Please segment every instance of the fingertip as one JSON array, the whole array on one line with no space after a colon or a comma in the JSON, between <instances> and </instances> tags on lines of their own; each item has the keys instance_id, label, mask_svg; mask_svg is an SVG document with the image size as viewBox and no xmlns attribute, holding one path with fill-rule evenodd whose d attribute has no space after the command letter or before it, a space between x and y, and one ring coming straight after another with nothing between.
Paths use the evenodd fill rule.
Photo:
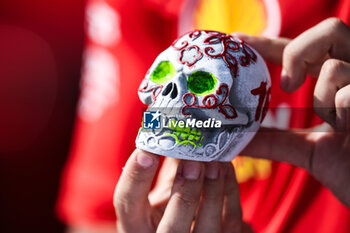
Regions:
<instances>
[{"instance_id":1,"label":"fingertip","mask_svg":"<svg viewBox=\"0 0 350 233\"><path fill-rule=\"evenodd\" d=\"M231 34L231 35L240 40L243 41L248 44L254 47L260 45L258 44L264 41L265 41L264 38L246 34L241 32L235 32Z\"/></svg>"},{"instance_id":2,"label":"fingertip","mask_svg":"<svg viewBox=\"0 0 350 233\"><path fill-rule=\"evenodd\" d=\"M220 168L218 163L216 162L210 162L205 164L205 176L207 179L214 180L218 178L219 176Z\"/></svg>"},{"instance_id":3,"label":"fingertip","mask_svg":"<svg viewBox=\"0 0 350 233\"><path fill-rule=\"evenodd\" d=\"M302 74L295 71L294 74L290 74L284 69L283 68L281 74L280 83L281 89L285 91L290 93L295 91L303 84L305 80L306 74Z\"/></svg>"},{"instance_id":4,"label":"fingertip","mask_svg":"<svg viewBox=\"0 0 350 233\"><path fill-rule=\"evenodd\" d=\"M350 132L350 85L347 85L339 90L336 94L335 98L336 118L336 130Z\"/></svg>"},{"instance_id":5,"label":"fingertip","mask_svg":"<svg viewBox=\"0 0 350 233\"><path fill-rule=\"evenodd\" d=\"M288 90L289 82L289 77L285 69L282 69L280 83L280 85L282 89L283 90L288 92L289 88Z\"/></svg>"},{"instance_id":6,"label":"fingertip","mask_svg":"<svg viewBox=\"0 0 350 233\"><path fill-rule=\"evenodd\" d=\"M160 159L158 155L152 153L139 149L135 149L133 155L137 164L143 168L148 168L159 165L158 164Z\"/></svg>"},{"instance_id":7,"label":"fingertip","mask_svg":"<svg viewBox=\"0 0 350 233\"><path fill-rule=\"evenodd\" d=\"M182 175L185 179L192 180L197 180L200 178L203 168L203 167L202 163L194 161L182 160L182 167L181 165L182 171Z\"/></svg>"},{"instance_id":8,"label":"fingertip","mask_svg":"<svg viewBox=\"0 0 350 233\"><path fill-rule=\"evenodd\" d=\"M299 40L295 39L290 43L286 46L283 52L282 63L282 67L283 69L281 75L281 86L284 91L288 92L292 92L296 91L300 87L301 87L305 80L307 73L307 69L310 63L308 56L312 56L309 54L305 54L305 49Z\"/></svg>"}]
</instances>

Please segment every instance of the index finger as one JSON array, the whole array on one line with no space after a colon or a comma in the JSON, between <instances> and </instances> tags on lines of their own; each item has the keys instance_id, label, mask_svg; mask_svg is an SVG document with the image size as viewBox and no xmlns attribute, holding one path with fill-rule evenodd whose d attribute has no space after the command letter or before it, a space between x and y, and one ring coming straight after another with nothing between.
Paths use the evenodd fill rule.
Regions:
<instances>
[{"instance_id":1,"label":"index finger","mask_svg":"<svg viewBox=\"0 0 350 233\"><path fill-rule=\"evenodd\" d=\"M232 33L232 35L237 37L244 41L250 45L256 50L260 53L263 58L268 61L275 64L282 65L282 57L284 49L291 40L287 38L275 38L275 39L257 36L251 36L246 34L235 32L236 33Z\"/></svg>"},{"instance_id":2,"label":"index finger","mask_svg":"<svg viewBox=\"0 0 350 233\"><path fill-rule=\"evenodd\" d=\"M281 38L269 38L257 36L251 36L246 34L238 33L233 33L233 35L243 40L250 45L261 54L262 57L267 61L274 64L282 65L283 55L284 49L288 46L292 39L285 38L279 37ZM320 71L323 62L321 62L314 64L308 64L307 71L306 72L313 77L317 77Z\"/></svg>"},{"instance_id":3,"label":"index finger","mask_svg":"<svg viewBox=\"0 0 350 233\"><path fill-rule=\"evenodd\" d=\"M233 33L233 35L245 41L255 49L268 61L275 64L283 64L283 70L281 80L281 86L286 91L293 91L300 87L303 83L307 73L314 77L318 76L322 66L323 62L330 58L333 58L345 61L350 62L350 28L338 18L330 18L320 23L314 27L306 31L293 40L282 38L273 39L246 35L241 33Z\"/></svg>"},{"instance_id":4,"label":"index finger","mask_svg":"<svg viewBox=\"0 0 350 233\"><path fill-rule=\"evenodd\" d=\"M309 136L310 136L310 133L302 132L297 132L286 130L282 130L262 127L245 149L243 150L241 154L253 157L262 158L276 161L285 162L292 164L299 167L302 167L310 171L311 169L311 162L313 150L313 143Z\"/></svg>"},{"instance_id":5,"label":"index finger","mask_svg":"<svg viewBox=\"0 0 350 233\"><path fill-rule=\"evenodd\" d=\"M284 71L281 78L281 82L285 85L282 86L285 91L294 91L302 85L305 79L307 73L307 69L310 65L321 64L330 57L345 61L350 61L350 30L339 18L330 18L320 23L314 27L306 31L300 35L290 43L286 47L283 54L283 67Z\"/></svg>"}]
</instances>

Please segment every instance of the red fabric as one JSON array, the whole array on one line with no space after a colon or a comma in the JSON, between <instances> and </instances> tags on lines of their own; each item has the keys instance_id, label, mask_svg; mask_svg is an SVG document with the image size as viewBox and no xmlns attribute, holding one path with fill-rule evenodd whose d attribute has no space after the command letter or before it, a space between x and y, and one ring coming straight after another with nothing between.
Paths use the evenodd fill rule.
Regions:
<instances>
[{"instance_id":1,"label":"red fabric","mask_svg":"<svg viewBox=\"0 0 350 233\"><path fill-rule=\"evenodd\" d=\"M88 76L89 69L84 69L81 100L79 106L73 143L70 156L62 180L62 187L58 204L58 212L63 220L74 225L90 225L97 222L114 221L115 217L112 202L112 197L115 185L129 154L133 151L136 135L141 121L142 111L142 105L136 93L141 80L156 56L165 49L176 35L175 24L176 18L170 16L167 18L155 10L154 6L148 7L141 1L89 1L89 7L98 4L97 8L112 9L120 20L118 27L112 30L120 30L121 39L103 44L87 35L86 50L97 51L111 55L119 69L116 75L118 85L117 96L111 96L118 99L117 103L112 103L103 109L102 115L96 120L90 121L86 115L96 112L99 106L105 106L100 102L109 101L108 96L103 100L93 97L109 90L105 87L99 92L97 88L101 85L116 85L106 78L105 83L96 85L88 80L95 77ZM81 110L84 101L91 105L91 110ZM102 14L109 14L105 9ZM90 26L88 22L86 32Z\"/></svg>"},{"instance_id":2,"label":"red fabric","mask_svg":"<svg viewBox=\"0 0 350 233\"><path fill-rule=\"evenodd\" d=\"M144 75L158 53L165 49L175 39L176 31L176 16L173 11L166 14L162 11L169 8L157 1L114 1L91 0L90 5L99 2L106 2L119 14L120 22L120 39L115 45L102 45L88 37L87 48L98 47L110 53L118 62L120 79L118 93L118 101L105 108L101 116L93 121L85 121L81 115L77 115L75 135L70 157L63 177L61 193L58 205L58 211L62 219L73 225L91 225L115 220L112 199L114 188L126 160L134 148L134 142L141 120L141 104L136 94L138 86ZM251 224L257 232L350 232L350 211L337 200L329 191L302 169L287 164L273 162L272 171L268 178L258 180L252 179L240 184L240 188L244 219ZM338 15L349 24L349 1L314 0L310 1L298 0L280 0L280 5L282 18L281 35L292 38L326 18ZM280 67L269 65L273 82L271 106L275 107L285 102L292 108L290 127L309 127L322 122L312 112L312 94L316 80L309 78L299 90L291 95L280 90L279 85ZM84 88L89 88L83 85L82 98L84 97ZM310 112L304 109L310 107Z\"/></svg>"}]
</instances>

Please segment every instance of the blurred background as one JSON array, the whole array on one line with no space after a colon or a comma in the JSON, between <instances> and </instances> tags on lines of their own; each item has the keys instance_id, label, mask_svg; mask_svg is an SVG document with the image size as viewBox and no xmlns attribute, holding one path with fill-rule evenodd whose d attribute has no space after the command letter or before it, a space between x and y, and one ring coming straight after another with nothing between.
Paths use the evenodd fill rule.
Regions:
<instances>
[{"instance_id":1,"label":"blurred background","mask_svg":"<svg viewBox=\"0 0 350 233\"><path fill-rule=\"evenodd\" d=\"M0 232L62 232L64 226L56 219L54 211L58 188L60 173L67 156L70 144L78 95L83 45L83 30L84 0L52 0L48 1L40 0L0 0L0 154Z\"/></svg>"}]
</instances>

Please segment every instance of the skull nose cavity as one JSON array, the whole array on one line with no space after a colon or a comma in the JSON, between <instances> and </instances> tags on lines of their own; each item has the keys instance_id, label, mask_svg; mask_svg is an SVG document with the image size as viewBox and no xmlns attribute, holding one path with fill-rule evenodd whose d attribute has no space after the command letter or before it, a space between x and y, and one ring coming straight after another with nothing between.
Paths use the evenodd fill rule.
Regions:
<instances>
[{"instance_id":1,"label":"skull nose cavity","mask_svg":"<svg viewBox=\"0 0 350 233\"><path fill-rule=\"evenodd\" d=\"M162 93L163 97L164 96L168 95L171 91L172 89L173 83L172 82L168 84Z\"/></svg>"},{"instance_id":2,"label":"skull nose cavity","mask_svg":"<svg viewBox=\"0 0 350 233\"><path fill-rule=\"evenodd\" d=\"M178 93L177 87L176 84L175 84L171 82L165 87L165 88L163 92L162 93L163 96L165 96L169 94L170 92L170 96L173 100L174 99L177 97Z\"/></svg>"},{"instance_id":3,"label":"skull nose cavity","mask_svg":"<svg viewBox=\"0 0 350 233\"><path fill-rule=\"evenodd\" d=\"M171 93L171 98L174 99L177 97L178 93L177 87L175 83L173 89Z\"/></svg>"}]
</instances>

